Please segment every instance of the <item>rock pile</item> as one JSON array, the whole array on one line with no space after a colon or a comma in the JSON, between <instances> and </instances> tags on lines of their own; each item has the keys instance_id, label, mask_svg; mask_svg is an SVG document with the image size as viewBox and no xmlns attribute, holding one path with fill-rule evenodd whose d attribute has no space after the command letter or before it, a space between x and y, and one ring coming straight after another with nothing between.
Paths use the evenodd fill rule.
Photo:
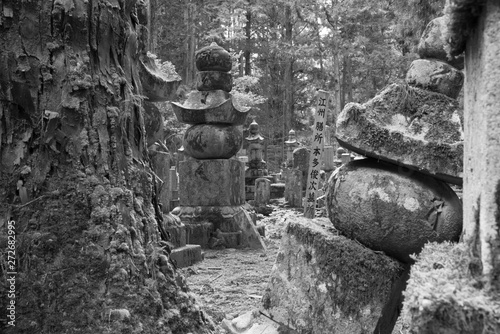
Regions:
<instances>
[{"instance_id":1,"label":"rock pile","mask_svg":"<svg viewBox=\"0 0 500 334\"><path fill-rule=\"evenodd\" d=\"M463 82L463 73L451 65L460 63L456 59L449 63L446 57L443 29L447 26L443 18L437 18L429 23L419 44L418 51L422 59L415 60L411 65L406 77L406 83L389 86L365 104L349 103L338 117L336 136L340 144L348 149L373 159L345 164L331 176L329 183L328 206L329 216L333 224L345 235L361 242L372 249L382 251L404 262L411 262L410 255L419 252L427 241L458 241L462 226L462 215L461 202L447 183L462 184L461 174L463 167L463 114L455 98L459 95Z\"/></svg>"}]
</instances>

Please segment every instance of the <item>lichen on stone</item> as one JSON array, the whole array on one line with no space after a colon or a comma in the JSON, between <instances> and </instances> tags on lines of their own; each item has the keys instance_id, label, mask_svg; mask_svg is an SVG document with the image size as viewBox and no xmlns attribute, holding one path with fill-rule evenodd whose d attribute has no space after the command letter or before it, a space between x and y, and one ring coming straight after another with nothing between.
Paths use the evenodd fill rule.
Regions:
<instances>
[{"instance_id":1,"label":"lichen on stone","mask_svg":"<svg viewBox=\"0 0 500 334\"><path fill-rule=\"evenodd\" d=\"M406 291L404 292L405 298L402 316L405 323L410 324L410 333L500 333L500 302L485 289L481 280L473 275L472 270L477 260L472 256L466 244L462 243L455 244L444 242L444 243L428 243L417 258L411 270L411 274Z\"/></svg>"}]
</instances>

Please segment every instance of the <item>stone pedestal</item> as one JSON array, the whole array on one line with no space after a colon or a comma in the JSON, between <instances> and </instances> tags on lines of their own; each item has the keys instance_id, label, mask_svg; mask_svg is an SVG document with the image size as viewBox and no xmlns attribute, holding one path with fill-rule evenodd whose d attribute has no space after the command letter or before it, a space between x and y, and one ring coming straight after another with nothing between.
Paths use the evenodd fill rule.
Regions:
<instances>
[{"instance_id":1,"label":"stone pedestal","mask_svg":"<svg viewBox=\"0 0 500 334\"><path fill-rule=\"evenodd\" d=\"M193 160L195 159L181 162L179 168L179 176L182 181L179 188L180 206L238 206L244 204L244 163L238 160L230 159Z\"/></svg>"},{"instance_id":2,"label":"stone pedestal","mask_svg":"<svg viewBox=\"0 0 500 334\"><path fill-rule=\"evenodd\" d=\"M402 264L387 256L364 247L357 242L331 232L322 226L327 222L317 219L311 220L295 216L289 223L281 240L281 244L277 259L272 271L270 282L263 298L263 306L274 320L286 324L298 333L322 334L329 333L374 333L391 334L397 316L397 307L400 301L400 292L404 288L405 270Z\"/></svg>"},{"instance_id":3,"label":"stone pedestal","mask_svg":"<svg viewBox=\"0 0 500 334\"><path fill-rule=\"evenodd\" d=\"M209 247L210 239L222 234L228 237L230 234L237 235L238 244L224 244L225 247L240 248L265 249L265 245L261 239L254 223L246 207L242 206L180 206L178 212L175 212L186 225L188 242L192 243L199 244L203 247Z\"/></svg>"}]
</instances>

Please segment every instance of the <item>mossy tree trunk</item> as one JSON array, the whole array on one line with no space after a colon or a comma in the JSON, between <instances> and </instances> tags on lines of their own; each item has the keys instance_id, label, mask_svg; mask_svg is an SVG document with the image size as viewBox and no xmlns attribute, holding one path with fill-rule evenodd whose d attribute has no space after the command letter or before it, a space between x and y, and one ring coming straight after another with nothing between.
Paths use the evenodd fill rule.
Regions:
<instances>
[{"instance_id":1,"label":"mossy tree trunk","mask_svg":"<svg viewBox=\"0 0 500 334\"><path fill-rule=\"evenodd\" d=\"M169 261L167 249L163 248L158 226L162 218L154 205L153 174L150 166L146 142L138 62L145 56L147 11L142 0L34 0L28 1L2 0L1 5L0 48L0 158L0 246L5 249L6 221L16 221L16 327L7 327L7 333L210 333L213 325L198 308L183 281ZM2 256L2 272L0 308L6 310L5 256Z\"/></svg>"}]
</instances>

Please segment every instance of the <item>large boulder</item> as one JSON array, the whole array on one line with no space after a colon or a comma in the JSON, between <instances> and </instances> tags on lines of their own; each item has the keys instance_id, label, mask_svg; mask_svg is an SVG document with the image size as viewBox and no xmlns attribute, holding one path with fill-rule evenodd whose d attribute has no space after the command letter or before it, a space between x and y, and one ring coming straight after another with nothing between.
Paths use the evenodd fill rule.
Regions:
<instances>
[{"instance_id":1,"label":"large boulder","mask_svg":"<svg viewBox=\"0 0 500 334\"><path fill-rule=\"evenodd\" d=\"M448 41L446 39L448 32L447 24L449 19L445 16L441 16L436 18L429 22L421 36L417 49L418 54L422 58L434 58L446 62L459 69L464 69L464 59L463 55L456 57L448 56L446 50L450 48Z\"/></svg>"},{"instance_id":2,"label":"large boulder","mask_svg":"<svg viewBox=\"0 0 500 334\"><path fill-rule=\"evenodd\" d=\"M425 89L444 94L454 99L458 97L463 85L464 77L463 73L446 63L438 60L430 59L418 59L413 61L406 75L406 81L409 85Z\"/></svg>"},{"instance_id":3,"label":"large boulder","mask_svg":"<svg viewBox=\"0 0 500 334\"><path fill-rule=\"evenodd\" d=\"M348 103L338 117L336 133L336 137L341 145L356 153L397 164L423 172L450 183L462 184L461 174L463 169L463 131L462 124L463 114L456 100L441 94L402 84L392 84L385 89L372 99L364 104Z\"/></svg>"},{"instance_id":4,"label":"large boulder","mask_svg":"<svg viewBox=\"0 0 500 334\"><path fill-rule=\"evenodd\" d=\"M426 242L458 241L462 228L462 208L460 200L451 188L445 183L420 173L390 164L370 159L364 159L351 162L337 169L329 180L327 202L329 218L335 227L349 238L355 239L374 250L381 251L403 262L411 262L410 254L419 253Z\"/></svg>"}]
</instances>

